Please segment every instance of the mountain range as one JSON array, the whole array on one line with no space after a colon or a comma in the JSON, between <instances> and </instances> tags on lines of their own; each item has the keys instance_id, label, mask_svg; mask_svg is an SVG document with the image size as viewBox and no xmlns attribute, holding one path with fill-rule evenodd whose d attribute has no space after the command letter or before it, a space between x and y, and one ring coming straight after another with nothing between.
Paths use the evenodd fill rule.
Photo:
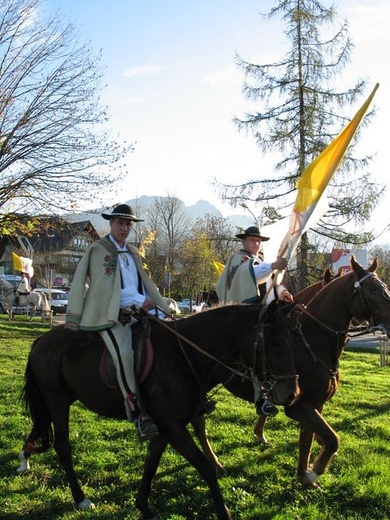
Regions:
<instances>
[{"instance_id":1,"label":"mountain range","mask_svg":"<svg viewBox=\"0 0 390 520\"><path fill-rule=\"evenodd\" d=\"M83 212L75 214L69 217L73 222L90 221L98 233L102 234L108 231L108 222L100 216L104 212L110 212L113 207L107 207L87 212ZM186 206L182 200L182 210L184 214L191 222L195 222L197 218L203 218L208 214L217 217L222 217L221 212L214 206L208 202L203 200L198 200L195 205ZM169 197L151 196L144 195L135 199L131 199L125 202L133 208L137 215L141 218L146 215L148 210L154 206L156 199L161 200ZM254 223L253 218L246 215L238 214L232 214L225 218L227 222L235 232L236 228L246 228Z\"/></svg>"}]
</instances>

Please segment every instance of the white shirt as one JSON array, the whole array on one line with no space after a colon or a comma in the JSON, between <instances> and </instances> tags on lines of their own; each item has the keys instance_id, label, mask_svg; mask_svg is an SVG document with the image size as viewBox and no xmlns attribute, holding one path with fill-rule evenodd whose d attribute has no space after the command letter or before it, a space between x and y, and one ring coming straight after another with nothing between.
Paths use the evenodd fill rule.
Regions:
<instances>
[{"instance_id":1,"label":"white shirt","mask_svg":"<svg viewBox=\"0 0 390 520\"><path fill-rule=\"evenodd\" d=\"M260 263L253 265L254 272L255 274L256 280L258 284L266 282L273 272L271 265L271 263L267 263L262 261L260 261Z\"/></svg>"},{"instance_id":2,"label":"white shirt","mask_svg":"<svg viewBox=\"0 0 390 520\"><path fill-rule=\"evenodd\" d=\"M258 284L266 283L267 296L265 302L268 306L275 298L274 289L270 289L272 285L272 281L271 277L273 270L271 266L273 264L264 262L260 260L260 263L253 266L254 271L257 283ZM281 294L285 289L284 285L278 284L275 285L277 295L280 299Z\"/></svg>"},{"instance_id":3,"label":"white shirt","mask_svg":"<svg viewBox=\"0 0 390 520\"><path fill-rule=\"evenodd\" d=\"M121 288L120 303L120 307L124 308L133 306L140 307L142 306L147 296L145 289L143 287L143 293L138 293L138 286L139 280L135 262L132 256L126 246L121 247L110 234L109 239L116 247L118 252L119 264L121 272L122 282L123 288Z\"/></svg>"}]
</instances>

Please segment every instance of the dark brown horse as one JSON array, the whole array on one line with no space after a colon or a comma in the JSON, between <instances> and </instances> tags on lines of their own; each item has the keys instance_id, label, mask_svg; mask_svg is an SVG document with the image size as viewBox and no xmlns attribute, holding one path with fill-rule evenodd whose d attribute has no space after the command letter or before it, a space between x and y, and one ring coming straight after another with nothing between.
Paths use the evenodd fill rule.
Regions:
<instances>
[{"instance_id":1,"label":"dark brown horse","mask_svg":"<svg viewBox=\"0 0 390 520\"><path fill-rule=\"evenodd\" d=\"M338 449L340 439L321 414L324 404L331 399L337 389L339 381L339 359L346 341L348 329L351 319L366 320L371 324L372 330L380 330L390 337L390 293L388 288L375 274L377 264L376 259L368 269L364 269L352 255L351 260L352 271L325 284L302 310L292 335L293 353L298 374L301 394L298 400L290 407L285 409L286 415L299 422L301 427L297 473L298 480L304 485L315 487L318 476L324 472ZM249 402L254 402L254 391L250 383L241 381L237 378L232 378L225 386L233 394ZM314 434L321 445L321 450L317 458L310 464L310 453ZM214 459L215 466L220 472L224 470L211 448L204 442L204 449L209 448L207 453L210 460ZM200 438L205 430L204 417L196 419Z\"/></svg>"},{"instance_id":2,"label":"dark brown horse","mask_svg":"<svg viewBox=\"0 0 390 520\"><path fill-rule=\"evenodd\" d=\"M185 426L199 414L200 398L217 385L225 382L235 373L252 383L257 379L260 385L273 386L272 398L278 403L288 406L296 398L298 391L287 326L287 309L278 310L278 305L266 311L264 327L260 325L260 314L263 308L258 305L232 305L197 314L176 322L160 322L154 319L151 324L151 340L154 346L154 362L147 378L139 387L145 409L158 425L161 435L150 442L136 504L145 519L155 518L148 505L151 484L163 452L168 443L194 466L209 486L214 501L218 520L230 520L231 516L223 501L214 466L199 449ZM59 325L36 340L32 347L25 373L24 399L33 421L33 427L21 453L19 472L28 469L29 456L35 451L47 450L54 438L54 446L68 479L75 503L82 509L90 508L92 504L81 489L74 472L69 441L69 414L71 404L79 399L90 410L107 417L126 419L122 393L105 385L101 377L99 368L104 346L98 334L82 332L75 333Z\"/></svg>"}]
</instances>

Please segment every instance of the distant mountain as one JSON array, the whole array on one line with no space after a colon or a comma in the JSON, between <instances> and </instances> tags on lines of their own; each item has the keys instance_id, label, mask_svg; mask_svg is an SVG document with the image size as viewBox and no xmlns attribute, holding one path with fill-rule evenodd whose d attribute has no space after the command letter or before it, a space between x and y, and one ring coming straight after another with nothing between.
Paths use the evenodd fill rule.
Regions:
<instances>
[{"instance_id":1,"label":"distant mountain","mask_svg":"<svg viewBox=\"0 0 390 520\"><path fill-rule=\"evenodd\" d=\"M75 222L86 221L90 221L100 235L108 232L109 227L108 222L100 215L105 212L110 213L113 207L103 207L90 212L84 212L68 216L71 221ZM197 218L204 218L207 214L218 217L222 217L221 212L214 206L208 202L203 200L198 200L195 205L187 206L183 205L183 213L188 217L191 222L195 222ZM149 196L145 195L135 199L131 199L125 202L133 208L136 213L141 218L145 217L149 208L154 206L156 199L162 199L165 197ZM252 219L245 215L233 214L226 218L227 222L231 225L233 234L238 228L245 228L254 224Z\"/></svg>"}]
</instances>

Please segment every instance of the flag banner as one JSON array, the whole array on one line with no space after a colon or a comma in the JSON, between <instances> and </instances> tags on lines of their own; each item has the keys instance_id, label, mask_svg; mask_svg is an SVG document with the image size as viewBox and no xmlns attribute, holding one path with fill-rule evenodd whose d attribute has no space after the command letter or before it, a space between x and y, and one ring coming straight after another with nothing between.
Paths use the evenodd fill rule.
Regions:
<instances>
[{"instance_id":1,"label":"flag banner","mask_svg":"<svg viewBox=\"0 0 390 520\"><path fill-rule=\"evenodd\" d=\"M13 267L14 271L18 271L21 272L23 268L22 258L17 255L16 253L12 252Z\"/></svg>"},{"instance_id":2,"label":"flag banner","mask_svg":"<svg viewBox=\"0 0 390 520\"><path fill-rule=\"evenodd\" d=\"M32 259L18 256L16 253L12 252L13 265L14 271L22 272L30 276L31 279L32 275L33 277L34 271L32 264Z\"/></svg>"},{"instance_id":3,"label":"flag banner","mask_svg":"<svg viewBox=\"0 0 390 520\"><path fill-rule=\"evenodd\" d=\"M213 261L213 265L215 269L216 273L218 276L219 277L221 275L224 268L224 264L221 263L217 261Z\"/></svg>"},{"instance_id":4,"label":"flag banner","mask_svg":"<svg viewBox=\"0 0 390 520\"><path fill-rule=\"evenodd\" d=\"M279 256L285 257L289 260L294 253L304 232L315 225L327 211L326 189L343 160L345 153L363 118L379 86L377 83L370 95L346 127L308 166L304 171L297 183L297 194L290 220L289 229L279 248Z\"/></svg>"}]
</instances>

